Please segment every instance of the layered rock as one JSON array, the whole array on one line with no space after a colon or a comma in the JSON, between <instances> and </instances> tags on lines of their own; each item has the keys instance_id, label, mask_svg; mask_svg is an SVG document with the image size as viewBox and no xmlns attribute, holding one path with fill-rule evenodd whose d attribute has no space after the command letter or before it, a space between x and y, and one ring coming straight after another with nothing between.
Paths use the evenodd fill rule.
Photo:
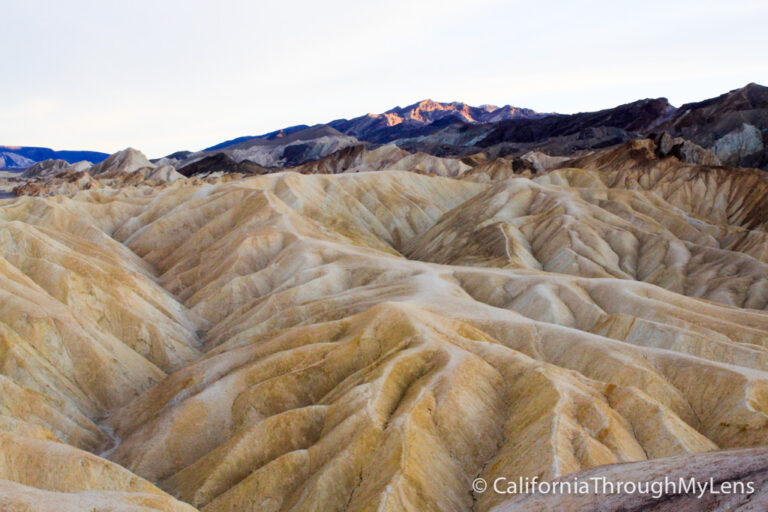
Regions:
<instances>
[{"instance_id":1,"label":"layered rock","mask_svg":"<svg viewBox=\"0 0 768 512\"><path fill-rule=\"evenodd\" d=\"M292 169L298 172L330 174L390 170L401 170L448 177L459 177L472 167L468 164L456 159L436 157L425 153L409 153L392 144L371 148L366 145L358 145L349 147L334 153L320 160L306 163Z\"/></svg>"},{"instance_id":2,"label":"layered rock","mask_svg":"<svg viewBox=\"0 0 768 512\"><path fill-rule=\"evenodd\" d=\"M69 172L83 172L92 166L91 162L83 161L72 164L64 160L48 159L34 164L21 174L21 178L28 179L33 179L46 178Z\"/></svg>"},{"instance_id":3,"label":"layered rock","mask_svg":"<svg viewBox=\"0 0 768 512\"><path fill-rule=\"evenodd\" d=\"M595 277L608 277L649 282L684 295L699 297L737 306L764 310L768 305L768 249L766 205L763 199L768 193L768 181L760 173L711 167L694 167L655 159L649 142L639 141L623 148L577 160L573 164L595 169L563 168L530 180L522 179L497 183L445 217L426 233L411 240L405 251L408 257L442 263L531 269ZM630 160L622 167L616 160L629 155Z\"/></svg>"}]
</instances>

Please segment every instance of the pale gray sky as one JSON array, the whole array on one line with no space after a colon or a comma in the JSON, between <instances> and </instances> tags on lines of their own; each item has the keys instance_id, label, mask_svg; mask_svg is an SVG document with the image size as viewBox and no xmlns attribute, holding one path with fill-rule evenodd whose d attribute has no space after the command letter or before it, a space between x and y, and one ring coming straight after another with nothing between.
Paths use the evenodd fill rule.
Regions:
<instances>
[{"instance_id":1,"label":"pale gray sky","mask_svg":"<svg viewBox=\"0 0 768 512\"><path fill-rule=\"evenodd\" d=\"M0 81L0 144L32 145L111 152L133 145L154 158L181 149L199 149L236 136L257 134L295 124L311 124L380 111L424 99L517 105L543 111L573 112L600 109L646 97L667 96L674 105L704 99L753 82L768 84L768 2L764 0L690 1L539 1L451 0L327 1L75 0L3 0L0 12L3 77Z\"/></svg>"}]
</instances>

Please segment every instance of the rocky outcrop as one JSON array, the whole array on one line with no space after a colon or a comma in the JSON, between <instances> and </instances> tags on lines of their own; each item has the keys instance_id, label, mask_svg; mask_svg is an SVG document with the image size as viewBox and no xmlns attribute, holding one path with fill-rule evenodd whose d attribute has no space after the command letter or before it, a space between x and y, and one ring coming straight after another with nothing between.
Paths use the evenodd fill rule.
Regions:
<instances>
[{"instance_id":1,"label":"rocky outcrop","mask_svg":"<svg viewBox=\"0 0 768 512\"><path fill-rule=\"evenodd\" d=\"M237 161L231 157L224 153L216 153L179 167L178 171L182 176L189 177L204 177L218 174L229 173L258 174L263 174L269 172L269 170L248 160Z\"/></svg>"},{"instance_id":2,"label":"rocky outcrop","mask_svg":"<svg viewBox=\"0 0 768 512\"><path fill-rule=\"evenodd\" d=\"M88 171L92 176L100 176L107 177L118 174L129 174L147 168L153 169L156 165L151 163L142 152L132 148L128 148L111 155L102 162L90 168Z\"/></svg>"},{"instance_id":3,"label":"rocky outcrop","mask_svg":"<svg viewBox=\"0 0 768 512\"><path fill-rule=\"evenodd\" d=\"M548 155L548 154L536 151L531 151L521 155L520 158L530 163L535 172L539 172L546 171L558 167L570 159L567 157L561 157Z\"/></svg>"},{"instance_id":4,"label":"rocky outcrop","mask_svg":"<svg viewBox=\"0 0 768 512\"><path fill-rule=\"evenodd\" d=\"M72 164L64 160L57 160L49 159L36 163L23 172L20 177L24 179L35 179L46 178L69 172L84 172L92 166L91 162L83 161Z\"/></svg>"},{"instance_id":5,"label":"rocky outcrop","mask_svg":"<svg viewBox=\"0 0 768 512\"><path fill-rule=\"evenodd\" d=\"M739 127L717 139L712 146L713 152L723 161L731 165L738 165L751 163L756 167L760 165L765 147L761 130L752 125L744 123Z\"/></svg>"},{"instance_id":6,"label":"rocky outcrop","mask_svg":"<svg viewBox=\"0 0 768 512\"><path fill-rule=\"evenodd\" d=\"M173 165L166 164L160 164L152 170L148 172L144 179L148 181L154 181L162 183L172 183L185 177L174 169Z\"/></svg>"},{"instance_id":7,"label":"rocky outcrop","mask_svg":"<svg viewBox=\"0 0 768 512\"><path fill-rule=\"evenodd\" d=\"M686 104L679 108L673 117L659 127L675 135L683 137L713 151L721 161L729 165L768 169L768 153L765 146L768 129L768 88L752 83L742 88L731 91L718 97L699 102Z\"/></svg>"},{"instance_id":8,"label":"rocky outcrop","mask_svg":"<svg viewBox=\"0 0 768 512\"><path fill-rule=\"evenodd\" d=\"M656 154L661 158L673 156L686 163L709 166L717 166L723 163L719 157L714 153L692 142L679 137L672 137L668 132L662 132L657 134L651 134L649 138L656 144Z\"/></svg>"}]
</instances>

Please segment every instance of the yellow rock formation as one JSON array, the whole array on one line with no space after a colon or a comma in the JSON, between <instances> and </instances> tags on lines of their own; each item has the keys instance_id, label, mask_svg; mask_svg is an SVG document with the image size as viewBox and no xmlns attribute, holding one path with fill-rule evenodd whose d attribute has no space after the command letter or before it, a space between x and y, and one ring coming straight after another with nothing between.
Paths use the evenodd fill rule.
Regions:
<instances>
[{"instance_id":1,"label":"yellow rock formation","mask_svg":"<svg viewBox=\"0 0 768 512\"><path fill-rule=\"evenodd\" d=\"M0 510L47 510L362 511L453 511L530 510L502 495L472 493L472 479L534 477L549 480L609 464L644 461L638 475L651 475L657 459L768 445L768 255L767 180L753 171L697 167L653 159L642 142L568 162L568 167L527 176L454 179L393 170L334 175L307 175L289 172L242 179L182 180L156 186L100 186L47 198L23 197L0 204Z\"/></svg>"}]
</instances>

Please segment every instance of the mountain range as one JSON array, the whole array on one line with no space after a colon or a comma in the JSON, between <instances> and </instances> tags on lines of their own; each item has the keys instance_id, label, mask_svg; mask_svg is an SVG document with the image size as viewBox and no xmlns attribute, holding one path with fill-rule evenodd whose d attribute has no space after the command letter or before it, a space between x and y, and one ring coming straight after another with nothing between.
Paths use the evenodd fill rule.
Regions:
<instances>
[{"instance_id":1,"label":"mountain range","mask_svg":"<svg viewBox=\"0 0 768 512\"><path fill-rule=\"evenodd\" d=\"M87 161L95 164L100 162L107 158L110 154L93 151L56 151L50 148L26 146L0 146L0 169L25 169L38 162L49 159L63 160L68 163L73 164L82 161Z\"/></svg>"},{"instance_id":2,"label":"mountain range","mask_svg":"<svg viewBox=\"0 0 768 512\"><path fill-rule=\"evenodd\" d=\"M379 114L369 114L351 119L340 119L314 126L298 125L255 136L244 136L215 144L201 151L180 151L156 161L174 164L184 175L193 175L208 167L211 161L230 169L286 168L319 160L337 151L356 145L373 147L384 144L394 144L411 153L423 152L436 156L464 156L481 153L491 157L518 156L531 151L538 151L553 156L567 156L658 134L667 133L709 151L723 164L768 169L768 88L753 83L715 98L675 107L665 98L640 100L601 111L571 114L543 113L507 105L502 107L487 105L475 107L460 102L446 103L426 100ZM71 164L81 160L99 163L109 155L103 153L82 151L56 151L46 148L2 146L0 150L0 168L22 169L46 159L59 159Z\"/></svg>"},{"instance_id":3,"label":"mountain range","mask_svg":"<svg viewBox=\"0 0 768 512\"><path fill-rule=\"evenodd\" d=\"M0 180L0 341L0 511L85 512L316 512L739 511L768 510L768 175L765 171L766 88L752 84L710 100L674 107L665 99L646 99L606 110L568 115L427 101L377 114L229 140L197 152L181 151L153 161L136 148L125 148L96 163L48 157ZM549 483L596 479L660 485L665 477L750 488L731 494L690 491L557 493L495 492L494 483L538 480ZM25 164L52 153L23 151L8 159Z\"/></svg>"},{"instance_id":4,"label":"mountain range","mask_svg":"<svg viewBox=\"0 0 768 512\"><path fill-rule=\"evenodd\" d=\"M220 143L200 152L185 154L176 159L180 167L194 165L196 161L214 154L222 154L236 163L246 160L263 167L283 168L307 163L353 145L375 146L390 143L412 153L422 152L438 156L464 156L481 153L491 157L519 156L530 151L538 151L554 156L565 156L664 133L712 152L719 163L768 169L768 88L755 84L749 85L705 101L686 104L676 109L666 98L640 100L601 111L571 114L538 113L531 110L507 106L499 108L492 106L472 107L462 103L443 103L427 100L404 107L397 107L382 114L370 114L351 119L342 119L311 127L300 125L258 136L244 137Z\"/></svg>"}]
</instances>

